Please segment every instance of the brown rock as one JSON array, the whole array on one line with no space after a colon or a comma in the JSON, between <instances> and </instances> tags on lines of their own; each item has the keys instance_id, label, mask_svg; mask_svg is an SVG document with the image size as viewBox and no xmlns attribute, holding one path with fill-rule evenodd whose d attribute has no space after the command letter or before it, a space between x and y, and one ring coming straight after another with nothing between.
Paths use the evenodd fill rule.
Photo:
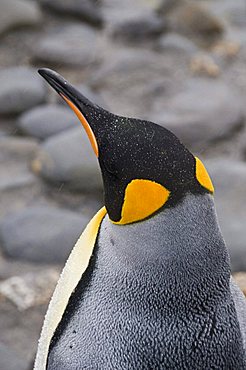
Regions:
<instances>
[{"instance_id":1,"label":"brown rock","mask_svg":"<svg viewBox=\"0 0 246 370\"><path fill-rule=\"evenodd\" d=\"M0 295L7 298L21 311L25 310L38 305L47 304L52 294L57 281L59 277L59 272L55 269L49 268L38 273L34 273L30 272L20 276L14 276L0 283Z\"/></svg>"},{"instance_id":2,"label":"brown rock","mask_svg":"<svg viewBox=\"0 0 246 370\"><path fill-rule=\"evenodd\" d=\"M195 1L185 1L174 2L174 4L169 6L169 10L165 16L169 22L170 28L181 33L191 34L203 36L207 38L213 36L217 36L223 33L223 25L220 19L214 15L204 6Z\"/></svg>"},{"instance_id":3,"label":"brown rock","mask_svg":"<svg viewBox=\"0 0 246 370\"><path fill-rule=\"evenodd\" d=\"M246 297L246 272L237 272L239 273L235 273L233 276L237 284L240 288Z\"/></svg>"},{"instance_id":4,"label":"brown rock","mask_svg":"<svg viewBox=\"0 0 246 370\"><path fill-rule=\"evenodd\" d=\"M216 62L215 62L211 56L204 54L198 54L191 58L190 67L191 71L195 74L202 75L215 78L216 77L220 74L220 69Z\"/></svg>"}]
</instances>

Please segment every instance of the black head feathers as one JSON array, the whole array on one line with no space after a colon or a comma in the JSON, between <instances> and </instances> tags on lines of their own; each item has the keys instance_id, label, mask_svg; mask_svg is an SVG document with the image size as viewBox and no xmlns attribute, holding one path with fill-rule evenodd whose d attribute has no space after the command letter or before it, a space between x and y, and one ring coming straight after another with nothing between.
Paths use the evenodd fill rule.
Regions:
<instances>
[{"instance_id":1,"label":"black head feathers","mask_svg":"<svg viewBox=\"0 0 246 370\"><path fill-rule=\"evenodd\" d=\"M100 164L104 184L105 204L110 218L114 223L125 224L142 220L152 215L164 207L175 206L187 192L195 194L202 194L208 192L213 192L213 186L204 166L199 159L193 156L178 139L175 135L168 130L154 123L137 119L121 117L113 114L92 103L60 76L56 72L46 69L42 69L38 71L60 95L64 98L80 119L89 137Z\"/></svg>"}]
</instances>

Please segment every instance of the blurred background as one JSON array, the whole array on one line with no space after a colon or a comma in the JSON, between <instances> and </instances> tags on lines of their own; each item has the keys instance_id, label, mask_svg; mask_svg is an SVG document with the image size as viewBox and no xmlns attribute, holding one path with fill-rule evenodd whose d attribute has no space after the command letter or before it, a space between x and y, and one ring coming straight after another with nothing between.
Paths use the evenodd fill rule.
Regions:
<instances>
[{"instance_id":1,"label":"blurred background","mask_svg":"<svg viewBox=\"0 0 246 370\"><path fill-rule=\"evenodd\" d=\"M103 204L101 180L97 162L88 140L76 117L37 74L37 67L53 68L78 87L89 99L115 113L151 120L171 129L194 153L204 160L216 188L215 197L219 221L230 252L233 271L242 288L246 291L245 275L246 269L246 22L246 0L123 0L0 0L0 370L26 370L31 368L46 307L62 267L72 247L90 218Z\"/></svg>"}]
</instances>

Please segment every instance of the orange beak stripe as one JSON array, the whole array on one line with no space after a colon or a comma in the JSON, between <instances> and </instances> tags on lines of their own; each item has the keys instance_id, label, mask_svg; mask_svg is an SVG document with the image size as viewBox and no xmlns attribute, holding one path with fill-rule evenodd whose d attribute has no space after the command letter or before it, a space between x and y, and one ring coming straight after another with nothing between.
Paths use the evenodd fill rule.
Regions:
<instances>
[{"instance_id":1,"label":"orange beak stripe","mask_svg":"<svg viewBox=\"0 0 246 370\"><path fill-rule=\"evenodd\" d=\"M70 107L75 113L82 124L87 134L93 149L97 157L99 155L97 142L94 134L89 124L84 116L80 111L67 97L62 94L60 94Z\"/></svg>"}]
</instances>

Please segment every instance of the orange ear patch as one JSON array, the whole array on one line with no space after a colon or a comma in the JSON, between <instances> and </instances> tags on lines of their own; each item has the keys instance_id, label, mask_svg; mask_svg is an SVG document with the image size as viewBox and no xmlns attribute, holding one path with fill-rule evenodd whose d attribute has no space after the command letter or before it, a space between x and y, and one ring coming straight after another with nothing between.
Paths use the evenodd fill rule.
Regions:
<instances>
[{"instance_id":1,"label":"orange ear patch","mask_svg":"<svg viewBox=\"0 0 246 370\"><path fill-rule=\"evenodd\" d=\"M120 221L116 222L112 221L113 223L122 225L131 223L142 220L149 216L155 212L165 204L168 199L170 192L163 186L153 181L139 179L135 179L130 182L127 186L125 192L124 202L122 208L121 217Z\"/></svg>"},{"instance_id":2,"label":"orange ear patch","mask_svg":"<svg viewBox=\"0 0 246 370\"><path fill-rule=\"evenodd\" d=\"M94 134L89 124L84 116L80 111L67 97L62 94L60 94L70 107L75 113L82 124L87 134L93 149L97 157L98 157L98 147L96 139Z\"/></svg>"},{"instance_id":3,"label":"orange ear patch","mask_svg":"<svg viewBox=\"0 0 246 370\"><path fill-rule=\"evenodd\" d=\"M214 187L211 180L205 167L199 158L195 157L196 163L196 177L198 181L201 185L212 193L214 193Z\"/></svg>"}]
</instances>

